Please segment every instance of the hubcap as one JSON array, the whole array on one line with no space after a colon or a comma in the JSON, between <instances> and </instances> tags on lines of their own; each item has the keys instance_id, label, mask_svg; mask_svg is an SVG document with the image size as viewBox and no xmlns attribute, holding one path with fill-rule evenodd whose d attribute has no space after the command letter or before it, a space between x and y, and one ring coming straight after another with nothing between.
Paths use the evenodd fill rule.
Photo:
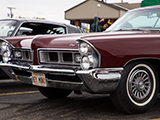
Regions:
<instances>
[{"instance_id":1,"label":"hubcap","mask_svg":"<svg viewBox=\"0 0 160 120\"><path fill-rule=\"evenodd\" d=\"M150 92L151 88L151 82L149 74L144 70L137 70L133 72L129 80L129 92L133 98L133 99L138 100L142 100L146 98Z\"/></svg>"}]
</instances>

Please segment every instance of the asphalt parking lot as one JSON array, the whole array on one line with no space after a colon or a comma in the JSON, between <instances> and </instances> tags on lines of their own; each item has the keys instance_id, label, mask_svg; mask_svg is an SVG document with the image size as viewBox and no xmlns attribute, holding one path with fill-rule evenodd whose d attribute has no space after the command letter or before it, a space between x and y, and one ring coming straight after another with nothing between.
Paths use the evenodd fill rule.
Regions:
<instances>
[{"instance_id":1,"label":"asphalt parking lot","mask_svg":"<svg viewBox=\"0 0 160 120\"><path fill-rule=\"evenodd\" d=\"M86 93L79 95L73 94L69 95L66 99L62 99L50 100L41 95L38 91L37 88L29 85L25 84L12 80L1 80L0 83L0 120L114 120L160 120L160 101L159 97L156 103L151 109L146 112L142 114L132 115L126 115L119 112L114 106L109 96L110 95L93 95Z\"/></svg>"}]
</instances>

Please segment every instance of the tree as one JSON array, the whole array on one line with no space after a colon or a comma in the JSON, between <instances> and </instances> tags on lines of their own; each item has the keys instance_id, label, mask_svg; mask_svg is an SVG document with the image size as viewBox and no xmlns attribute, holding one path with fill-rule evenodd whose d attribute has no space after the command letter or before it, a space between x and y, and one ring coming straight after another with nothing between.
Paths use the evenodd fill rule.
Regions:
<instances>
[{"instance_id":1,"label":"tree","mask_svg":"<svg viewBox=\"0 0 160 120\"><path fill-rule=\"evenodd\" d=\"M151 6L156 5L160 5L160 0L143 0L141 3L141 7Z\"/></svg>"}]
</instances>

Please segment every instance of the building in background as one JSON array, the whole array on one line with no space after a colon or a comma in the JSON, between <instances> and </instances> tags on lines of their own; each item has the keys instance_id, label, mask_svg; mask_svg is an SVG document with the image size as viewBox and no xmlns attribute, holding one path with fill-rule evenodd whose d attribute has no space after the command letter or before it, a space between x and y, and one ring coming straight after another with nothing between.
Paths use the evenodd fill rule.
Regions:
<instances>
[{"instance_id":1,"label":"building in background","mask_svg":"<svg viewBox=\"0 0 160 120\"><path fill-rule=\"evenodd\" d=\"M93 22L94 17L97 16L101 18L112 19L116 20L117 19L126 13L128 10L141 7L141 4L139 3L130 4L128 3L124 3L110 4L103 1L93 0L87 0L65 11L65 18L66 20L70 20L72 25L80 26L81 28L81 23L86 23L90 25L90 27Z\"/></svg>"}]
</instances>

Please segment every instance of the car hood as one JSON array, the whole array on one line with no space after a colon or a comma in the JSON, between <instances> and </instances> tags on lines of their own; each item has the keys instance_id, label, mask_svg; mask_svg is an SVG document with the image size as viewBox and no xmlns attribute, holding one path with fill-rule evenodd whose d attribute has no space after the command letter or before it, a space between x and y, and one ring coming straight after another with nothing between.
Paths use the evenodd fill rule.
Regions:
<instances>
[{"instance_id":1,"label":"car hood","mask_svg":"<svg viewBox=\"0 0 160 120\"><path fill-rule=\"evenodd\" d=\"M120 31L118 32L111 32L93 33L88 33L70 34L66 35L52 36L54 35L48 36L43 36L35 38L32 43L32 47L33 49L42 48L52 48L69 49L77 49L78 47L77 43L76 42L77 39L84 39L89 41L94 45L96 46L100 41L109 40L109 41L113 39L127 39L134 36L139 37L144 35L144 34L148 35L153 34L156 32L146 31Z\"/></svg>"},{"instance_id":2,"label":"car hood","mask_svg":"<svg viewBox=\"0 0 160 120\"><path fill-rule=\"evenodd\" d=\"M58 35L46 35L28 36L10 37L3 38L8 41L15 47L31 48L32 46L32 49L43 48L53 48L70 49L77 49L78 47L77 43L76 42L77 39L83 39L87 40L95 46L95 47L99 45L100 47L101 45L99 44L104 42L102 41L109 41L113 40L113 42L116 38L116 40L134 38L132 37L137 38L146 37L157 34L157 32L149 31L120 31L116 32L111 32L93 33L80 33L76 34Z\"/></svg>"},{"instance_id":3,"label":"car hood","mask_svg":"<svg viewBox=\"0 0 160 120\"><path fill-rule=\"evenodd\" d=\"M36 37L34 36L19 36L15 37L9 37L3 38L6 40L10 43L15 47L19 48L23 47L24 48L31 48L31 44L33 39Z\"/></svg>"},{"instance_id":4,"label":"car hood","mask_svg":"<svg viewBox=\"0 0 160 120\"><path fill-rule=\"evenodd\" d=\"M35 38L32 43L32 47L33 49L40 48L62 48L66 49L70 48L74 49L75 47L77 50L78 46L76 42L76 40L80 38L82 36L86 34L87 33L79 33L77 34L73 34L61 35L57 35L43 36Z\"/></svg>"}]
</instances>

